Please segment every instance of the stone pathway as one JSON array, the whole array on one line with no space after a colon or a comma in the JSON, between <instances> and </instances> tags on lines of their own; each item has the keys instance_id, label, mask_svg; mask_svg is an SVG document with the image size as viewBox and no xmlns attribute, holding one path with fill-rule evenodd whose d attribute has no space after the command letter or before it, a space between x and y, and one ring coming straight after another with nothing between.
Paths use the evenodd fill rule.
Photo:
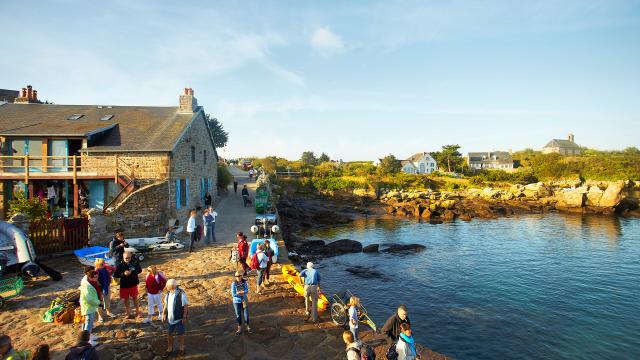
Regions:
<instances>
[{"instance_id":1,"label":"stone pathway","mask_svg":"<svg viewBox=\"0 0 640 360\"><path fill-rule=\"evenodd\" d=\"M236 325L234 312L230 300L230 285L235 267L228 259L237 231L248 232L255 219L253 207L243 208L240 187L249 181L240 170L234 169L234 175L240 179L238 194L233 193L232 186L216 207L219 217L216 224L217 243L205 247L201 242L193 253L183 252L150 256L143 264L143 268L153 263L170 278L175 278L188 295L190 304L190 321L187 327L186 354L183 359L346 359L341 335L342 331L331 323L328 311L320 316L322 323L318 326L304 322L304 299L295 294L280 276L279 265L272 270L274 283L264 295L255 295L255 276L250 277L249 311L253 333L235 336ZM12 336L16 349L34 349L38 344L47 343L51 346L53 359L63 359L69 347L73 345L78 332L78 326L41 323L41 316L53 298L67 290L78 287L82 269L75 258L67 256L46 263L64 273L64 280L57 283L43 277L29 283L23 295L10 301L0 315L0 332ZM100 359L165 359L166 340L164 328L158 320L148 324L120 317L96 327L95 334L101 338ZM143 283L140 287L142 312L146 317L146 296ZM124 312L122 301L116 301L112 307L117 315ZM370 331L364 333L364 340L371 339L373 335ZM380 345L376 350L380 356L384 349ZM249 186L253 194L254 184L250 182ZM114 288L112 298L118 291Z\"/></svg>"}]
</instances>

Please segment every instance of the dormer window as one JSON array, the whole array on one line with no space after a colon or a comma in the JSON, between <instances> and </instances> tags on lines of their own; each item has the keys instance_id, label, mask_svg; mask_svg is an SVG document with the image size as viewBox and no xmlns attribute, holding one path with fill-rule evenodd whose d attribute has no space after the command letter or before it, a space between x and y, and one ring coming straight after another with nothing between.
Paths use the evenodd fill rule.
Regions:
<instances>
[{"instance_id":1,"label":"dormer window","mask_svg":"<svg viewBox=\"0 0 640 360\"><path fill-rule=\"evenodd\" d=\"M114 115L108 114L110 115L105 115L100 118L101 121L107 121L112 119Z\"/></svg>"},{"instance_id":2,"label":"dormer window","mask_svg":"<svg viewBox=\"0 0 640 360\"><path fill-rule=\"evenodd\" d=\"M83 114L73 114L66 119L70 120L77 120L84 116Z\"/></svg>"}]
</instances>

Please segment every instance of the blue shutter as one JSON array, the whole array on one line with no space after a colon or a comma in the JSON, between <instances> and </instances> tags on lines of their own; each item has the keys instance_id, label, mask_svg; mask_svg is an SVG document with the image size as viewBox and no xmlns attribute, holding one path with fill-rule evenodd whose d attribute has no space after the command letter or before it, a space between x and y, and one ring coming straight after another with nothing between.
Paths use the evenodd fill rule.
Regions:
<instances>
[{"instance_id":1,"label":"blue shutter","mask_svg":"<svg viewBox=\"0 0 640 360\"><path fill-rule=\"evenodd\" d=\"M201 199L204 199L205 195L205 178L201 178L201 185L200 187Z\"/></svg>"},{"instance_id":2,"label":"blue shutter","mask_svg":"<svg viewBox=\"0 0 640 360\"><path fill-rule=\"evenodd\" d=\"M175 189L176 197L176 209L180 209L181 205L180 207L180 179L176 179L176 191Z\"/></svg>"},{"instance_id":3,"label":"blue shutter","mask_svg":"<svg viewBox=\"0 0 640 360\"><path fill-rule=\"evenodd\" d=\"M185 207L189 208L189 182L188 178L186 179L185 180Z\"/></svg>"}]
</instances>

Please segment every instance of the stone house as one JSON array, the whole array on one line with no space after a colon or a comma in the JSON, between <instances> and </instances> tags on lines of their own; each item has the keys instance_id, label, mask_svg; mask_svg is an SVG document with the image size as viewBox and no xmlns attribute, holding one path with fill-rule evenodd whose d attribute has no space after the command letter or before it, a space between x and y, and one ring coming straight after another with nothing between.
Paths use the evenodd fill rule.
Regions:
<instances>
[{"instance_id":1,"label":"stone house","mask_svg":"<svg viewBox=\"0 0 640 360\"><path fill-rule=\"evenodd\" d=\"M425 152L421 152L413 155L405 160L401 160L401 171L405 173L414 174L430 174L437 169L437 162L429 153Z\"/></svg>"},{"instance_id":2,"label":"stone house","mask_svg":"<svg viewBox=\"0 0 640 360\"><path fill-rule=\"evenodd\" d=\"M512 170L514 167L514 162L510 153L511 152L499 151L494 151L490 152L469 152L465 160L470 168L475 169L489 169Z\"/></svg>"},{"instance_id":3,"label":"stone house","mask_svg":"<svg viewBox=\"0 0 640 360\"><path fill-rule=\"evenodd\" d=\"M64 216L79 216L83 210L89 210L93 217L103 216L109 232L115 227L122 227L130 234L164 233L168 219L173 218L185 222L190 209L204 206L203 199L206 192L216 195L218 157L212 135L205 118L204 110L197 102L192 89L186 89L179 97L179 106L167 107L133 106L69 105L38 104L33 94L27 94L27 101L0 105L0 136L3 154L0 158L0 189L2 213L6 212L8 202L16 192L22 190L29 197L40 197L46 199L50 188L55 194L55 208Z\"/></svg>"},{"instance_id":4,"label":"stone house","mask_svg":"<svg viewBox=\"0 0 640 360\"><path fill-rule=\"evenodd\" d=\"M542 152L545 154L554 153L558 153L564 155L580 155L583 151L581 147L575 143L575 139L573 134L569 134L567 140L559 139L553 139L550 141L543 147Z\"/></svg>"}]
</instances>

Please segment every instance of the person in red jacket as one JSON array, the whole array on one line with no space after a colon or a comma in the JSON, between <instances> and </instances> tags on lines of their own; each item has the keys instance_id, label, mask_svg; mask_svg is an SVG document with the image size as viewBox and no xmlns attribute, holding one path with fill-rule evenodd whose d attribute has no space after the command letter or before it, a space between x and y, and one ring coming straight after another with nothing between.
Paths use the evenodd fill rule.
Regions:
<instances>
[{"instance_id":1,"label":"person in red jacket","mask_svg":"<svg viewBox=\"0 0 640 360\"><path fill-rule=\"evenodd\" d=\"M244 275L246 275L249 268L248 264L247 263L247 259L249 252L249 245L247 241L247 236L242 233L243 232L238 232L237 234L238 246L238 251L240 259L240 263L243 267Z\"/></svg>"},{"instance_id":2,"label":"person in red jacket","mask_svg":"<svg viewBox=\"0 0 640 360\"><path fill-rule=\"evenodd\" d=\"M158 319L160 319L163 311L162 296L162 292L166 285L167 280L163 273L157 270L156 266L152 265L147 268L147 274L145 282L147 291L148 309L148 317L144 322L146 323L151 322L154 314L155 306L158 308Z\"/></svg>"}]
</instances>

